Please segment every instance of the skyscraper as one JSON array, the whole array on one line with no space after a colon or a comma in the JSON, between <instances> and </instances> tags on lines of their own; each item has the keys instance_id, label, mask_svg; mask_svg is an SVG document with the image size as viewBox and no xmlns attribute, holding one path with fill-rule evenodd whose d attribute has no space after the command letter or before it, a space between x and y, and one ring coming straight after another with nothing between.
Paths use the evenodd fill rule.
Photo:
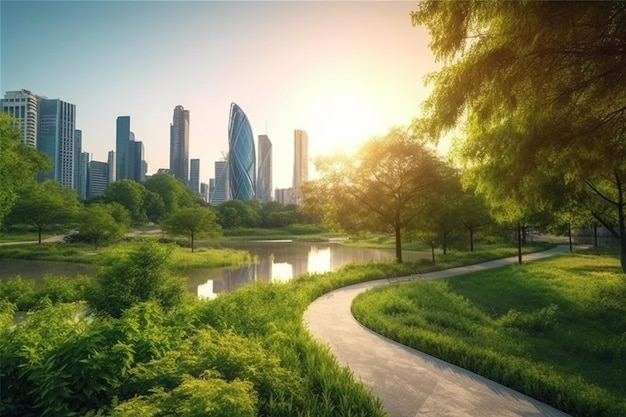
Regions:
<instances>
[{"instance_id":1,"label":"skyscraper","mask_svg":"<svg viewBox=\"0 0 626 417\"><path fill-rule=\"evenodd\" d=\"M230 200L229 174L228 163L227 159L220 161L215 161L214 167L215 173L214 185L213 192L210 193L209 198L209 202L214 205L218 205L226 201Z\"/></svg>"},{"instance_id":2,"label":"skyscraper","mask_svg":"<svg viewBox=\"0 0 626 417\"><path fill-rule=\"evenodd\" d=\"M79 172L77 180L77 186L76 188L79 199L83 200L87 198L88 194L88 173L89 161L90 157L88 152L81 152L79 160Z\"/></svg>"},{"instance_id":3,"label":"skyscraper","mask_svg":"<svg viewBox=\"0 0 626 417\"><path fill-rule=\"evenodd\" d=\"M308 136L305 130L295 130L294 131L294 165L293 184L296 200L296 204L300 204L302 198L300 188L302 183L308 180Z\"/></svg>"},{"instance_id":4,"label":"skyscraper","mask_svg":"<svg viewBox=\"0 0 626 417\"><path fill-rule=\"evenodd\" d=\"M79 178L81 173L81 169L85 169L85 182L86 180L86 172L87 166L81 167L82 141L82 131L77 129L74 134L75 138L74 139L74 188L80 198L84 199L85 198L84 194L81 198L80 186L81 187Z\"/></svg>"},{"instance_id":5,"label":"skyscraper","mask_svg":"<svg viewBox=\"0 0 626 417\"><path fill-rule=\"evenodd\" d=\"M236 103L231 103L230 111L228 132L229 144L229 156L228 160L229 172L230 194L231 198L245 201L249 201L255 199L256 171L256 163L255 146L251 127L247 117L241 108Z\"/></svg>"},{"instance_id":6,"label":"skyscraper","mask_svg":"<svg viewBox=\"0 0 626 417\"><path fill-rule=\"evenodd\" d=\"M129 160L129 145L131 132L130 131L130 116L119 116L116 121L116 148L115 152L116 160L116 180L129 178L128 168Z\"/></svg>"},{"instance_id":7,"label":"skyscraper","mask_svg":"<svg viewBox=\"0 0 626 417\"><path fill-rule=\"evenodd\" d=\"M257 199L263 204L265 204L272 200L272 144L267 135L258 135L258 171L256 193Z\"/></svg>"},{"instance_id":8,"label":"skyscraper","mask_svg":"<svg viewBox=\"0 0 626 417\"><path fill-rule=\"evenodd\" d=\"M44 98L31 93L30 91L22 89L21 91L10 91L5 93L4 99L0 100L1 104L1 112L13 115L19 122L19 128L22 135L21 139L22 143L32 147L37 147L38 107L38 102Z\"/></svg>"},{"instance_id":9,"label":"skyscraper","mask_svg":"<svg viewBox=\"0 0 626 417\"><path fill-rule=\"evenodd\" d=\"M128 178L138 182L142 182L145 181L145 175L147 171L147 166L144 160L144 147L142 141L136 141L134 133L130 132L129 152L128 163Z\"/></svg>"},{"instance_id":10,"label":"skyscraper","mask_svg":"<svg viewBox=\"0 0 626 417\"><path fill-rule=\"evenodd\" d=\"M189 110L185 110L182 105L177 105L174 110L173 118L173 122L170 126L170 173L175 177L181 180L187 186L189 179Z\"/></svg>"},{"instance_id":11,"label":"skyscraper","mask_svg":"<svg viewBox=\"0 0 626 417\"><path fill-rule=\"evenodd\" d=\"M107 175L108 184L106 185L109 185L116 180L116 155L115 151L112 150L108 152L107 166L108 164L108 177Z\"/></svg>"},{"instance_id":12,"label":"skyscraper","mask_svg":"<svg viewBox=\"0 0 626 417\"><path fill-rule=\"evenodd\" d=\"M53 179L59 182L67 188L75 188L75 166L78 162L75 158L75 105L56 99L47 99L39 101L38 112L37 149L47 154L53 162L53 167L51 171L40 176L40 180Z\"/></svg>"},{"instance_id":13,"label":"skyscraper","mask_svg":"<svg viewBox=\"0 0 626 417\"><path fill-rule=\"evenodd\" d=\"M89 197L102 195L103 192L107 187L109 183L108 172L109 174L109 167L107 163L98 161L93 161L93 160L89 162L88 175L88 195Z\"/></svg>"},{"instance_id":14,"label":"skyscraper","mask_svg":"<svg viewBox=\"0 0 626 417\"><path fill-rule=\"evenodd\" d=\"M190 159L190 168L189 187L192 191L199 194L200 192L200 159Z\"/></svg>"}]
</instances>

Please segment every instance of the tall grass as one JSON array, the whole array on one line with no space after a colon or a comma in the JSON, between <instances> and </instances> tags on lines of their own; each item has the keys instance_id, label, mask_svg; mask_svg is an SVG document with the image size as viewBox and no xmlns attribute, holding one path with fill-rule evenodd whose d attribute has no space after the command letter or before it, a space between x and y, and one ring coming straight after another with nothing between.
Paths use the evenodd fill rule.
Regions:
<instances>
[{"instance_id":1,"label":"tall grass","mask_svg":"<svg viewBox=\"0 0 626 417\"><path fill-rule=\"evenodd\" d=\"M626 394L624 383L626 372L626 281L615 256L593 253L563 255L525 265L477 273L468 276L438 281L413 282L403 285L376 289L359 295L352 306L354 316L366 326L392 339L473 371L518 390L576 416L626 416Z\"/></svg>"}]
</instances>

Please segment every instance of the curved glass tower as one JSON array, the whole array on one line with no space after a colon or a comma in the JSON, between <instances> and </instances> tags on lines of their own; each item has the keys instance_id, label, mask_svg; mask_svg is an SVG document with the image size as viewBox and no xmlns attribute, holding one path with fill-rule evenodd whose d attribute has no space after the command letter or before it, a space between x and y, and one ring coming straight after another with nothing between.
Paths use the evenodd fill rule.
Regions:
<instances>
[{"instance_id":1,"label":"curved glass tower","mask_svg":"<svg viewBox=\"0 0 626 417\"><path fill-rule=\"evenodd\" d=\"M238 199L244 201L249 201L255 199L256 172L256 163L255 146L251 127L247 117L240 107L236 103L231 103L230 111L228 132L229 144L229 173L230 193L231 199Z\"/></svg>"},{"instance_id":2,"label":"curved glass tower","mask_svg":"<svg viewBox=\"0 0 626 417\"><path fill-rule=\"evenodd\" d=\"M266 204L272 200L271 196L272 190L272 144L267 135L258 135L258 170L256 194L257 199L263 204Z\"/></svg>"}]
</instances>

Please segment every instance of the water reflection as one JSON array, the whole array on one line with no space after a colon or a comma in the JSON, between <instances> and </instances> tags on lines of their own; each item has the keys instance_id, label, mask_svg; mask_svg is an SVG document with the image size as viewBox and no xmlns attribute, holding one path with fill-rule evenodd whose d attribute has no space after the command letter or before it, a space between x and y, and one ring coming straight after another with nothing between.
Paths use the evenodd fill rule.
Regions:
<instances>
[{"instance_id":1,"label":"water reflection","mask_svg":"<svg viewBox=\"0 0 626 417\"><path fill-rule=\"evenodd\" d=\"M302 274L309 273L322 273L332 271L348 263L357 262L385 261L394 259L395 255L393 250L387 250L349 247L331 243L315 243L274 241L264 242L238 242L225 245L229 247L248 251L257 259L257 263L234 269L189 269L181 272L188 277L189 289L200 297L206 297L211 298L222 292L228 292L246 284L262 281L269 282L286 281Z\"/></svg>"}]
</instances>

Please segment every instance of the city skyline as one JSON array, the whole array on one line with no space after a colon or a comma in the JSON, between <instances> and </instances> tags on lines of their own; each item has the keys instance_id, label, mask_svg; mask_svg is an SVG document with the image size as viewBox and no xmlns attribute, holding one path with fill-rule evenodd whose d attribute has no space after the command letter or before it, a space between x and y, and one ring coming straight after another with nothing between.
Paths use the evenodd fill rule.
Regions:
<instances>
[{"instance_id":1,"label":"city skyline","mask_svg":"<svg viewBox=\"0 0 626 417\"><path fill-rule=\"evenodd\" d=\"M25 89L47 97L76 104L76 128L83 130L83 148L96 160L105 161L109 150L115 150L115 119L122 114L132 116L134 133L143 141L150 174L169 166L171 109L179 103L194 114L189 133L189 157L200 159L203 183L215 176L213 165L228 148L228 105L235 101L247 111L254 137L265 133L272 138L275 161L289 161L293 152L292 134L295 128L308 131L310 158L340 150L349 150L368 138L386 133L394 125L407 125L420 114L420 104L430 89L423 86L423 76L437 68L428 47L428 34L421 28L412 28L409 14L417 5L405 2L63 2L0 2L2 42L0 83L4 92ZM292 164L275 163L273 171L274 187L283 188L292 185ZM54 51L59 43L74 56L68 61ZM62 26L64 31L50 30Z\"/></svg>"}]
</instances>

